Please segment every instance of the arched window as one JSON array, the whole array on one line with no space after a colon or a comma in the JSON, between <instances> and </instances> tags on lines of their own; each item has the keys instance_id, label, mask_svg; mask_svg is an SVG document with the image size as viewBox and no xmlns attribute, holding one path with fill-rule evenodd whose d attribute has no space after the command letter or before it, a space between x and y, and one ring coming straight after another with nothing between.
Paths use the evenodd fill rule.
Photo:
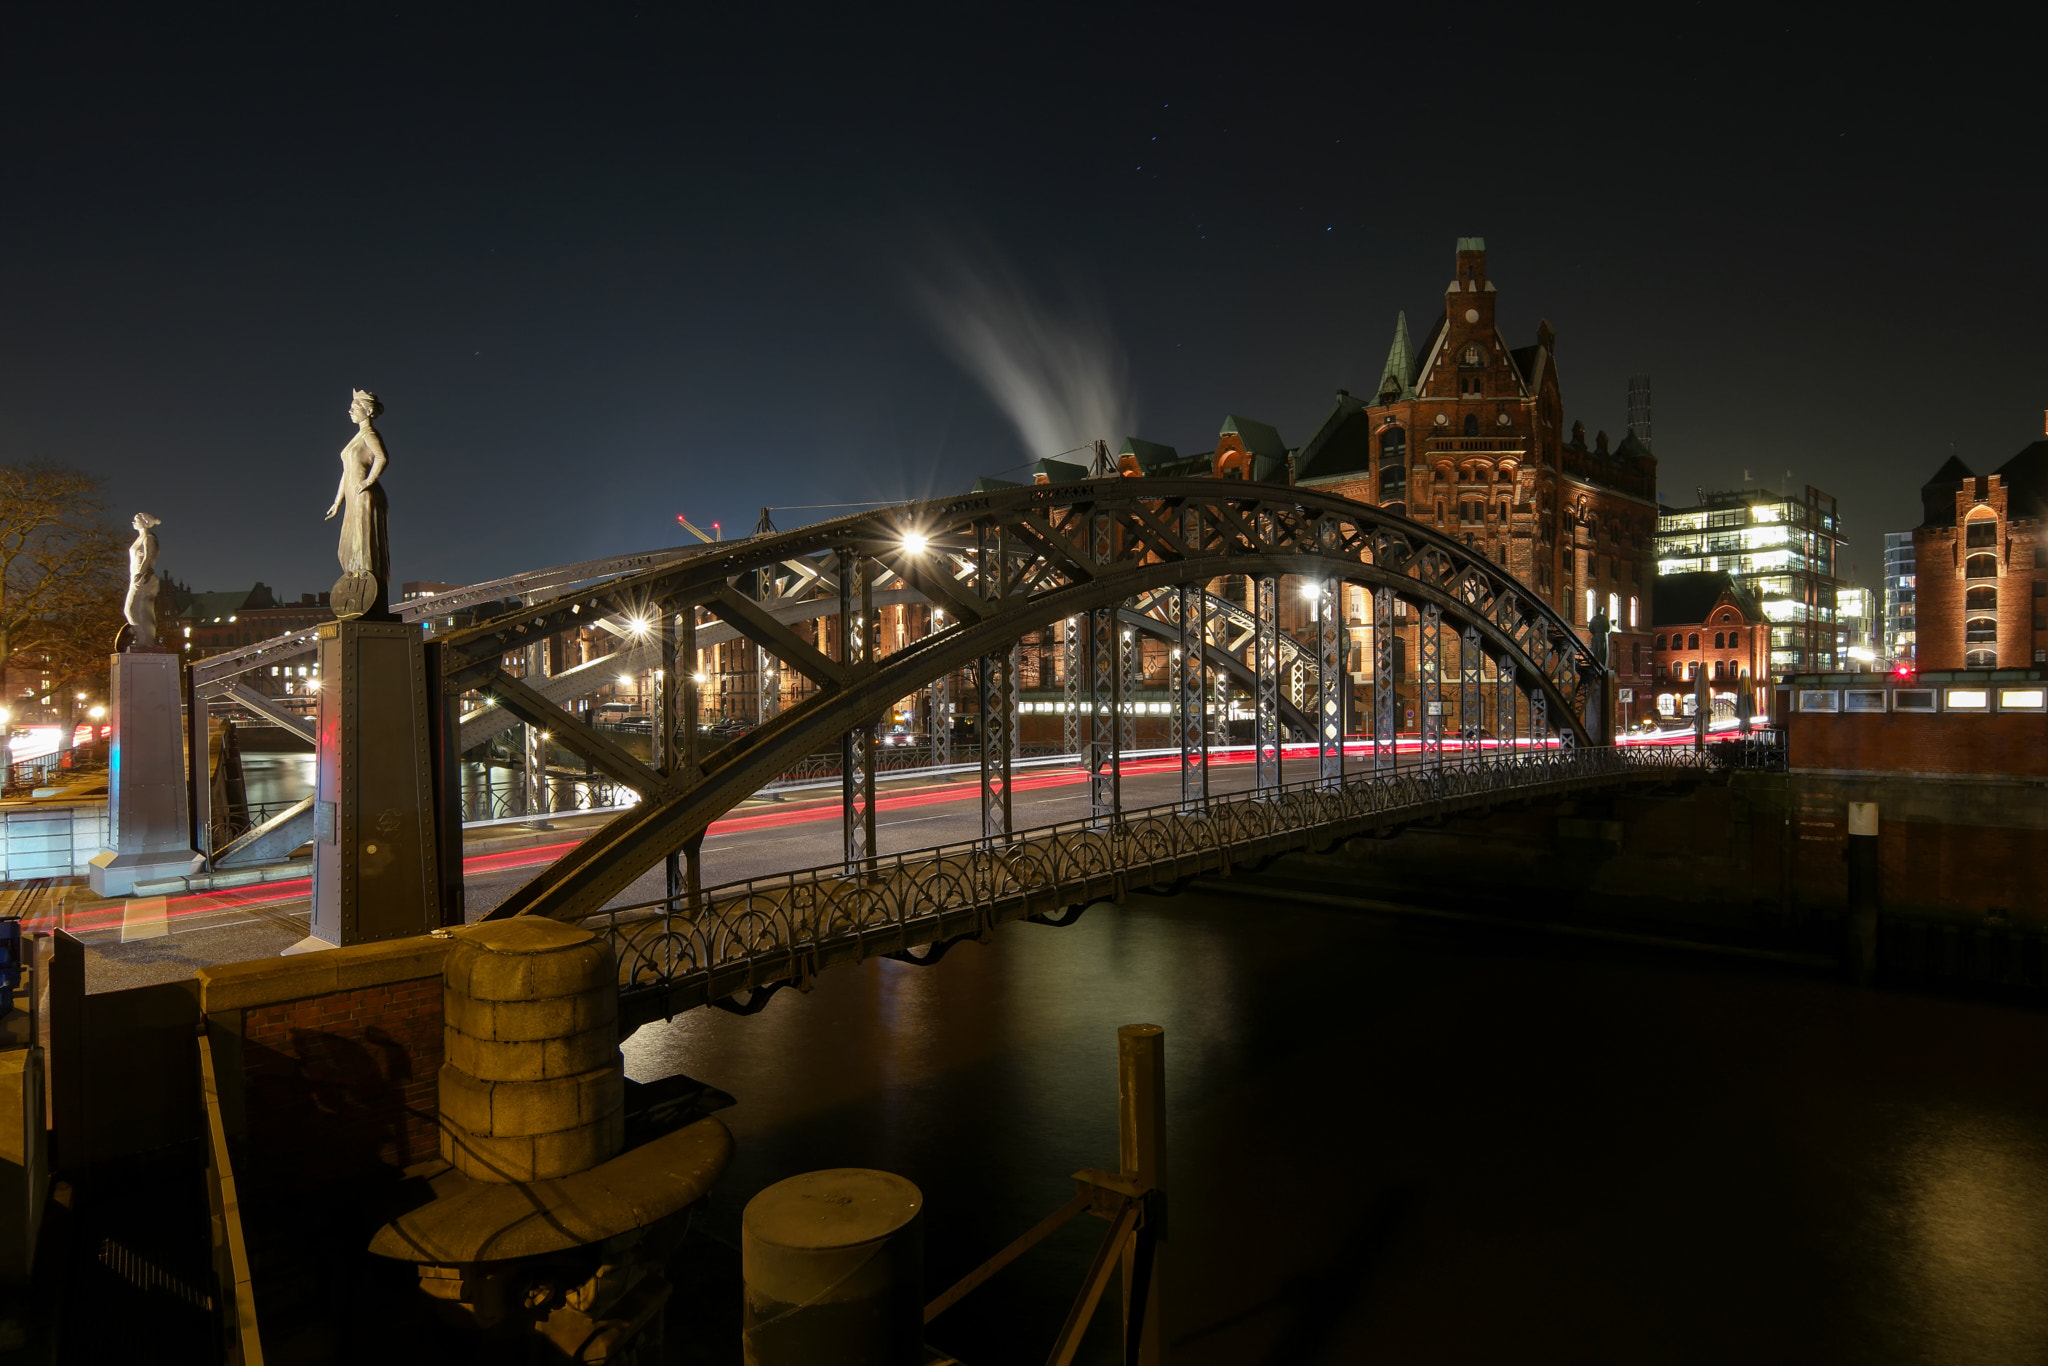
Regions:
<instances>
[{"instance_id":1,"label":"arched window","mask_svg":"<svg viewBox=\"0 0 2048 1366\"><path fill-rule=\"evenodd\" d=\"M1383 503L1405 499L1407 471L1405 449L1406 444L1405 429L1397 426L1383 431L1380 436L1380 497Z\"/></svg>"},{"instance_id":2,"label":"arched window","mask_svg":"<svg viewBox=\"0 0 2048 1366\"><path fill-rule=\"evenodd\" d=\"M1723 648L1725 643L1723 633L1716 632L1714 638L1714 648L1718 649Z\"/></svg>"},{"instance_id":3,"label":"arched window","mask_svg":"<svg viewBox=\"0 0 2048 1366\"><path fill-rule=\"evenodd\" d=\"M1968 579L1988 579L1997 577L1997 558L1995 554L1981 553L1970 555L1966 561L1965 572Z\"/></svg>"},{"instance_id":4,"label":"arched window","mask_svg":"<svg viewBox=\"0 0 2048 1366\"><path fill-rule=\"evenodd\" d=\"M1655 637L1654 646L1654 650L1663 651L1666 647L1666 638L1663 634L1659 634Z\"/></svg>"},{"instance_id":5,"label":"arched window","mask_svg":"<svg viewBox=\"0 0 2048 1366\"><path fill-rule=\"evenodd\" d=\"M1997 591L1995 586L1981 585L1970 587L1966 593L1966 612L1972 616L1981 614L1996 615Z\"/></svg>"},{"instance_id":6,"label":"arched window","mask_svg":"<svg viewBox=\"0 0 2048 1366\"><path fill-rule=\"evenodd\" d=\"M1712 676L1715 681L1720 681L1724 678L1723 669L1723 665L1721 661L1715 661L1713 667L1713 672Z\"/></svg>"},{"instance_id":7,"label":"arched window","mask_svg":"<svg viewBox=\"0 0 2048 1366\"><path fill-rule=\"evenodd\" d=\"M1466 437L1476 437L1481 433L1478 415L1469 413L1464 418L1463 432Z\"/></svg>"},{"instance_id":8,"label":"arched window","mask_svg":"<svg viewBox=\"0 0 2048 1366\"><path fill-rule=\"evenodd\" d=\"M1484 357L1480 347L1476 344L1468 344L1462 352L1460 361L1461 367L1474 368L1482 366L1484 362Z\"/></svg>"},{"instance_id":9,"label":"arched window","mask_svg":"<svg viewBox=\"0 0 2048 1366\"><path fill-rule=\"evenodd\" d=\"M1698 633L1691 633L1688 639L1688 649L1697 650L1700 648L1700 637Z\"/></svg>"}]
</instances>

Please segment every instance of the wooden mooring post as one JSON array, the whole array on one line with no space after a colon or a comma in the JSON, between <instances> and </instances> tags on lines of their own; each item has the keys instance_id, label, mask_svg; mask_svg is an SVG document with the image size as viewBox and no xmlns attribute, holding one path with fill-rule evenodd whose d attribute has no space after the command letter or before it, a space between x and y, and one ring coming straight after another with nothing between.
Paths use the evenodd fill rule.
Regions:
<instances>
[{"instance_id":1,"label":"wooden mooring post","mask_svg":"<svg viewBox=\"0 0 2048 1366\"><path fill-rule=\"evenodd\" d=\"M1122 1357L1127 1366L1163 1366L1167 1359L1163 1304L1163 1248L1166 1232L1165 1188L1167 1169L1164 1029L1156 1025L1128 1025L1118 1030L1119 1172L1085 1169L1075 1174L1076 1196L927 1305L923 1320L928 1324L1025 1252L1084 1211L1111 1224L1048 1358L1049 1366L1070 1366L1110 1280L1121 1270L1124 1324Z\"/></svg>"}]
</instances>

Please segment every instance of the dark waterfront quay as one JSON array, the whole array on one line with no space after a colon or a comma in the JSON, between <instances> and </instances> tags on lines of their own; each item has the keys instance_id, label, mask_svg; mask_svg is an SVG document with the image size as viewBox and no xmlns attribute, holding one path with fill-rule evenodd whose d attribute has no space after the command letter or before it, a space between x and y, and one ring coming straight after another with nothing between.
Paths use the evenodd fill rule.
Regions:
<instances>
[{"instance_id":1,"label":"dark waterfront quay","mask_svg":"<svg viewBox=\"0 0 2048 1366\"><path fill-rule=\"evenodd\" d=\"M1115 1151L1114 1027L1141 1018L1167 1027L1173 1206L1167 1307L1175 1362L2040 1361L2048 1342L2048 1081L2033 1062L2048 1045L2048 1017L1973 1001L1852 988L1819 971L1261 902L1252 876L1238 899L1193 894L1094 907L1066 930L1025 926L924 969L882 960L823 978L808 996L785 992L752 1019L705 1011L642 1030L626 1047L630 1074L682 1071L741 1093L725 1118L739 1143L704 1228L729 1242L749 1196L790 1171L854 1163L905 1173L926 1191L928 1283L946 1285L1067 1198L1070 1171L1111 1161ZM1071 1301L1102 1227L1084 1220L990 1281L934 1326L932 1341L976 1366L1043 1361L1044 1333ZM1103 1316L1082 1359L1114 1361L1113 1316Z\"/></svg>"}]
</instances>

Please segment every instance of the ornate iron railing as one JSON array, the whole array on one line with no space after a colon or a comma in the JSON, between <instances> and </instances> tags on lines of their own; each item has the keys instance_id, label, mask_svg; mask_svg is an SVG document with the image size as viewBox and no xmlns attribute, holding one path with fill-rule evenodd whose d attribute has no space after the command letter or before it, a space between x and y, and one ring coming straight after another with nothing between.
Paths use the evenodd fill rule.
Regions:
<instances>
[{"instance_id":1,"label":"ornate iron railing","mask_svg":"<svg viewBox=\"0 0 2048 1366\"><path fill-rule=\"evenodd\" d=\"M849 878L844 861L703 890L694 906L683 897L612 907L580 920L612 940L620 965L623 1013L632 1024L746 993L756 1002L765 990L805 981L827 966L887 954L927 963L961 937L984 937L1001 922L1073 916L1081 906L1137 888L1159 886L1361 833L1587 786L1721 771L1717 756L1680 746L1495 750L1332 781L1321 779L1128 811L1111 820L1076 820L1019 832L1007 843L977 840L868 859L864 876Z\"/></svg>"}]
</instances>

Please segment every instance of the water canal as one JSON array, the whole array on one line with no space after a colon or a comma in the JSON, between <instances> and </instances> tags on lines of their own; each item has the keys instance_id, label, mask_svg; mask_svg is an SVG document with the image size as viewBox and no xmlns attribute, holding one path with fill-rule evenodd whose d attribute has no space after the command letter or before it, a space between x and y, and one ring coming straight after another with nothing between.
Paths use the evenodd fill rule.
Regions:
<instances>
[{"instance_id":1,"label":"water canal","mask_svg":"<svg viewBox=\"0 0 2048 1366\"><path fill-rule=\"evenodd\" d=\"M1167 1027L1171 1130L1170 1332L1179 1366L1273 1362L2039 1362L2048 1356L2048 1016L1987 1005L1849 988L1817 974L1753 963L1456 929L1422 921L1194 895L1094 908L1070 929L1020 925L925 968L881 961L825 974L809 996L786 991L751 1019L705 1010L639 1031L625 1047L630 1074L649 1079L682 1070L734 1093L738 1154L706 1227L733 1244L744 1200L781 1176L830 1165L880 1166L913 1178L927 1195L927 1284L935 1293L1065 1201L1074 1169L1115 1165L1115 1026L1145 1020ZM1041 1363L1104 1226L1082 1219L934 1323L930 1339L975 1366ZM1082 1360L1112 1361L1112 1339L1098 1330Z\"/></svg>"}]
</instances>

